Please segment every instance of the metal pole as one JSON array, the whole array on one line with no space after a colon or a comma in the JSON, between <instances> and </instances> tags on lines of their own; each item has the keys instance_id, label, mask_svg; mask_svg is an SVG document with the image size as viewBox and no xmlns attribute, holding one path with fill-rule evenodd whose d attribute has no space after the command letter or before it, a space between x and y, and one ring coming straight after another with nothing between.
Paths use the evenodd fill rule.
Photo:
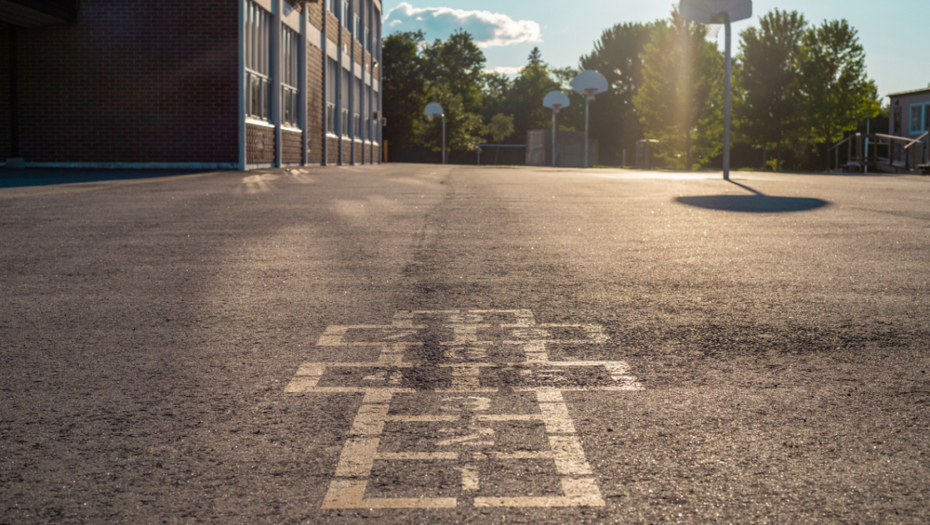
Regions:
<instances>
[{"instance_id":1,"label":"metal pole","mask_svg":"<svg viewBox=\"0 0 930 525\"><path fill-rule=\"evenodd\" d=\"M556 117L558 110L553 108L552 115L552 167L556 167Z\"/></svg>"},{"instance_id":2,"label":"metal pole","mask_svg":"<svg viewBox=\"0 0 930 525\"><path fill-rule=\"evenodd\" d=\"M732 71L731 54L731 22L729 14L725 12L723 15L725 23L725 79L724 108L725 117L724 128L723 174L724 180L729 180L730 164L730 146L731 124L731 75Z\"/></svg>"},{"instance_id":3,"label":"metal pole","mask_svg":"<svg viewBox=\"0 0 930 525\"><path fill-rule=\"evenodd\" d=\"M442 164L445 165L446 163L446 130L445 117L443 113L442 118L442 129L443 133L442 138Z\"/></svg>"},{"instance_id":4,"label":"metal pole","mask_svg":"<svg viewBox=\"0 0 930 525\"><path fill-rule=\"evenodd\" d=\"M16 158L20 157L19 109L18 57L17 46L17 26L8 23L9 31L9 48L10 58L9 63L10 85L10 105L9 109L10 113L10 128L11 150L11 157Z\"/></svg>"},{"instance_id":5,"label":"metal pole","mask_svg":"<svg viewBox=\"0 0 930 525\"><path fill-rule=\"evenodd\" d=\"M585 152L584 167L588 169L589 155L589 145L588 141L589 129L589 103L592 97L590 95L586 97L585 114Z\"/></svg>"},{"instance_id":6,"label":"metal pole","mask_svg":"<svg viewBox=\"0 0 930 525\"><path fill-rule=\"evenodd\" d=\"M867 119L867 125L865 143L865 154L866 160L864 164L864 173L868 175L868 169L869 147L869 139L868 135L870 134L870 119Z\"/></svg>"}]
</instances>

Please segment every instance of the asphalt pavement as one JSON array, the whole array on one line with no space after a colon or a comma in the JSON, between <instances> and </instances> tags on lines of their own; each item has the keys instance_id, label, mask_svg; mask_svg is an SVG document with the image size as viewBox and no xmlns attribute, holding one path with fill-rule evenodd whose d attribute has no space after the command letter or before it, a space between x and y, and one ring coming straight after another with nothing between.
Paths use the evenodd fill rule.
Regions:
<instances>
[{"instance_id":1,"label":"asphalt pavement","mask_svg":"<svg viewBox=\"0 0 930 525\"><path fill-rule=\"evenodd\" d=\"M809 175L738 172L726 183L719 174L387 164L370 166L173 174L151 178L87 177L70 184L21 181L0 190L0 523L928 523L930 512L930 177Z\"/></svg>"}]
</instances>

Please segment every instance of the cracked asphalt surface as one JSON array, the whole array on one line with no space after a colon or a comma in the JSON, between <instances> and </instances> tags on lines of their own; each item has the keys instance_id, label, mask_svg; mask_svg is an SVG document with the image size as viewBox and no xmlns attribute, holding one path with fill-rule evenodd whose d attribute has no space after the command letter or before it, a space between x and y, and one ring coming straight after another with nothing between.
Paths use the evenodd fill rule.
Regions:
<instances>
[{"instance_id":1,"label":"cracked asphalt surface","mask_svg":"<svg viewBox=\"0 0 930 525\"><path fill-rule=\"evenodd\" d=\"M930 178L911 176L847 176L734 173L730 184L716 174L387 164L382 166L264 170L0 188L0 523L928 523L930 514ZM546 379L547 388L576 382L583 387L562 392L574 431L553 439L552 428L530 420L499 421L480 435L509 451L495 456L492 445L442 447L433 438L468 431L458 419L444 427L414 418L450 409L435 389L471 379L442 376L449 341L484 321L454 321L480 311L530 312L535 326L597 326L608 339L545 347L553 360L623 361L641 389L596 390L611 380L587 367L579 378L559 379L514 366L481 371L476 384L494 387L484 414L534 414L536 399L518 386ZM376 360L366 346L326 346L320 338L333 326L387 326L409 312L436 312L415 335L389 334L357 341L404 341L408 367L322 377L320 386L389 380L413 393L395 395L372 472L353 471L348 451L369 398L354 392L286 391L304 363ZM368 479L365 499L455 498L453 507L416 509L326 503L338 480ZM498 496L560 498L569 475L594 480L595 486L565 506L480 506ZM574 466L515 456L548 451L546 439L579 442L584 454ZM509 353L507 320L454 348ZM441 452L454 459L387 461L410 451Z\"/></svg>"}]
</instances>

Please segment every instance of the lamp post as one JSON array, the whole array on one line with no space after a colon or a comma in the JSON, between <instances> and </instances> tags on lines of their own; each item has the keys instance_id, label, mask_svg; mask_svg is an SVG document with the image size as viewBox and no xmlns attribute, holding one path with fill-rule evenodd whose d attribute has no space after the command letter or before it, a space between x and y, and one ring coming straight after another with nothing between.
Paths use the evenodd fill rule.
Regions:
<instances>
[{"instance_id":1,"label":"lamp post","mask_svg":"<svg viewBox=\"0 0 930 525\"><path fill-rule=\"evenodd\" d=\"M427 117L431 120L436 117L442 117L442 164L446 165L446 129L444 111L441 105L435 102L431 102L426 106L425 113Z\"/></svg>"}]
</instances>

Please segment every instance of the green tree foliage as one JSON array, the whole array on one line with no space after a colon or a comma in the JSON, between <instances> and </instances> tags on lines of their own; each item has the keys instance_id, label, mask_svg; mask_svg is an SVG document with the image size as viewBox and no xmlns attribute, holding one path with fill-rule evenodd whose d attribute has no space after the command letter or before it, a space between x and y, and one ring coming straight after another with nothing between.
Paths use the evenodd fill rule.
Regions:
<instances>
[{"instance_id":1,"label":"green tree foliage","mask_svg":"<svg viewBox=\"0 0 930 525\"><path fill-rule=\"evenodd\" d=\"M715 44L706 41L704 26L684 20L675 9L669 20L646 24L619 24L605 31L590 54L580 57L579 68L550 69L536 48L517 77L484 72L485 58L468 33L458 31L447 40L425 45L423 32L395 33L384 40L384 106L389 125L384 132L393 158L425 149L440 150L442 129L440 121L426 122L422 110L429 101L440 102L446 111L447 143L449 151L474 151L482 141L523 143L528 130L550 128L552 113L541 105L546 92L558 89L570 95L572 105L559 113L559 129L579 130L584 128L584 98L571 90L571 82L581 69L593 69L606 75L611 88L591 104L591 136L600 142L600 158L611 164L619 163L623 148L631 152L640 138L658 140L654 150L668 167L689 169L717 162L723 147L723 59ZM806 170L830 146L880 111L874 82L866 77L863 49L854 30L844 21L831 21L810 29L800 13L775 10L759 19L758 27L745 30L734 70L736 139L753 147L778 152L778 166L782 166L782 155L803 161L795 166ZM814 144L824 145L821 154L815 152Z\"/></svg>"},{"instance_id":2,"label":"green tree foliage","mask_svg":"<svg viewBox=\"0 0 930 525\"><path fill-rule=\"evenodd\" d=\"M500 143L512 135L514 131L514 117L510 115L501 114L493 115L485 129L485 134L488 135L492 143ZM494 164L498 163L501 148L494 148L495 152L495 159Z\"/></svg>"},{"instance_id":3,"label":"green tree foliage","mask_svg":"<svg viewBox=\"0 0 930 525\"><path fill-rule=\"evenodd\" d=\"M609 91L596 97L590 118L590 135L599 141L599 158L606 163L619 164L622 160L622 150L626 149L633 155L635 144L643 135L642 127L633 99L642 84L643 64L643 52L654 28L653 24L626 23L617 25L604 31L591 53L580 58L581 69L597 70L606 77L610 86ZM583 120L583 97L577 96L577 106L582 110L579 114Z\"/></svg>"},{"instance_id":4,"label":"green tree foliage","mask_svg":"<svg viewBox=\"0 0 930 525\"><path fill-rule=\"evenodd\" d=\"M802 115L796 91L798 85L799 49L807 25L803 16L796 12L787 12L776 9L759 19L759 28L749 28L741 33L742 41L739 65L735 72L735 90L736 98L734 107L737 129L741 138L764 151L775 150L777 154L776 168L782 165L783 152L785 148L797 144L801 132Z\"/></svg>"},{"instance_id":5,"label":"green tree foliage","mask_svg":"<svg viewBox=\"0 0 930 525\"><path fill-rule=\"evenodd\" d=\"M513 134L514 130L514 117L511 115L507 115L500 113L492 117L486 128L486 133L492 142L497 143L502 142Z\"/></svg>"},{"instance_id":6,"label":"green tree foliage","mask_svg":"<svg viewBox=\"0 0 930 525\"><path fill-rule=\"evenodd\" d=\"M878 115L880 107L875 83L866 76L865 51L859 42L857 31L844 20L834 21L825 21L821 26L809 29L803 36L799 52L798 95L804 114L808 142L821 145L829 169L829 145L842 139L844 133L855 130L861 121Z\"/></svg>"},{"instance_id":7,"label":"green tree foliage","mask_svg":"<svg viewBox=\"0 0 930 525\"><path fill-rule=\"evenodd\" d=\"M512 89L513 83L508 76L500 73L486 73L484 79L484 102L483 115L487 121L497 114L511 112L507 98Z\"/></svg>"},{"instance_id":8,"label":"green tree foliage","mask_svg":"<svg viewBox=\"0 0 930 525\"><path fill-rule=\"evenodd\" d=\"M415 147L417 140L417 126L421 118L426 102L427 85L423 73L423 62L418 53L424 39L423 31L391 34L384 39L382 52L383 60L384 89L383 98L384 115L389 125L384 128L385 138L389 144L389 155L393 158L401 158Z\"/></svg>"},{"instance_id":9,"label":"green tree foliage","mask_svg":"<svg viewBox=\"0 0 930 525\"><path fill-rule=\"evenodd\" d=\"M657 24L653 29L650 41L644 48L642 85L633 97L643 129L645 138L659 141L655 148L656 155L669 167L689 169L706 165L722 152L723 68L722 57L715 47L705 40L704 26L683 19L676 8L669 22Z\"/></svg>"},{"instance_id":10,"label":"green tree foliage","mask_svg":"<svg viewBox=\"0 0 930 525\"><path fill-rule=\"evenodd\" d=\"M522 144L526 139L528 130L549 129L551 126L551 111L542 105L543 99L548 92L559 89L559 83L552 79L548 71L548 67L541 59L541 53L535 47L528 58L528 62L514 82L507 96L507 112L514 114L514 130L513 139Z\"/></svg>"},{"instance_id":11,"label":"green tree foliage","mask_svg":"<svg viewBox=\"0 0 930 525\"><path fill-rule=\"evenodd\" d=\"M427 101L435 101L443 106L446 117L446 142L448 151L474 151L481 141L484 127L482 119L485 57L467 32L458 31L445 41L436 40L433 44L425 46L422 51L422 69L427 87ZM425 122L421 118L417 127L420 143L435 151L442 150L442 133L441 124ZM422 115L422 107L418 113Z\"/></svg>"}]
</instances>

